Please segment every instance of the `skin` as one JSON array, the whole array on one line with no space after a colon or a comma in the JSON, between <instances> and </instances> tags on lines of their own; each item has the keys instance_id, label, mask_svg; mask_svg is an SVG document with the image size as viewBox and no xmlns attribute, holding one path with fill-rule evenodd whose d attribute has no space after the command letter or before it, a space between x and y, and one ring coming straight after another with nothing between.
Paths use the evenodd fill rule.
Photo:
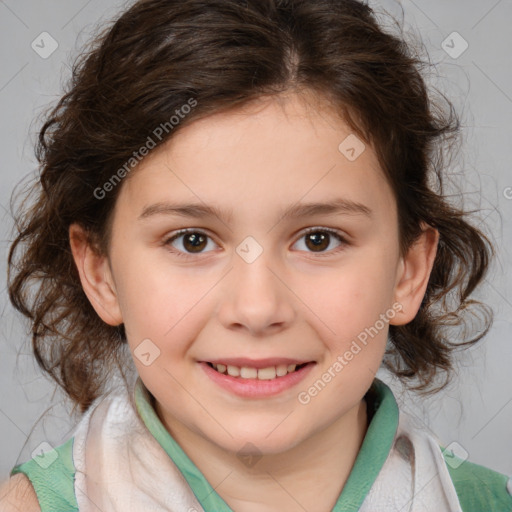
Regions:
<instances>
[{"instance_id":1,"label":"skin","mask_svg":"<svg viewBox=\"0 0 512 512\"><path fill-rule=\"evenodd\" d=\"M109 257L94 253L77 224L70 227L70 244L85 292L101 319L113 326L124 322L131 352L147 337L161 352L149 367L133 357L141 379L156 400L156 410L164 425L227 503L236 512L331 511L349 475L367 429L365 396L381 363L387 339L387 325L305 406L296 397L319 379L365 328L370 327L396 302L403 308L389 323L400 326L411 321L421 305L434 259L438 240L437 230L427 227L418 241L403 258L399 251L397 210L394 197L370 144L355 161L349 161L337 148L352 131L328 106L311 96L292 93L278 97L266 97L241 109L212 115L186 126L168 142L148 155L123 183L115 208ZM255 399L238 397L213 384L196 362L223 357L290 357L317 363L304 381L275 397ZM371 216L344 213L312 215L295 219L282 219L281 210L298 202L323 202L340 197L364 204L373 211ZM144 207L161 201L196 202L233 211L232 219L183 217L163 214L138 219ZM306 240L305 228L336 229L347 243L339 242L333 235L320 250ZM194 228L209 236L197 254L185 235L165 245L165 241L182 228ZM254 262L248 264L235 250L248 235L254 238L264 251ZM236 453L249 441L263 456L254 466L246 465Z\"/></svg>"},{"instance_id":2,"label":"skin","mask_svg":"<svg viewBox=\"0 0 512 512\"><path fill-rule=\"evenodd\" d=\"M41 511L35 491L27 477L23 474L17 474L12 477L0 487L0 512L39 512Z\"/></svg>"}]
</instances>

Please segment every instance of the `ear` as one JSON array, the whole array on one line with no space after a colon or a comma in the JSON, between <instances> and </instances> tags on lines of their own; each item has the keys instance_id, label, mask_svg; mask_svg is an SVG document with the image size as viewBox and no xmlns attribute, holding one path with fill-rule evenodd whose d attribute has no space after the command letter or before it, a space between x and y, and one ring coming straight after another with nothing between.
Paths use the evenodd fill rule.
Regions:
<instances>
[{"instance_id":1,"label":"ear","mask_svg":"<svg viewBox=\"0 0 512 512\"><path fill-rule=\"evenodd\" d=\"M117 297L114 281L108 259L106 255L100 255L98 249L92 247L89 238L81 226L77 224L71 224L69 230L69 237L71 249L76 266L78 270L82 286L84 291L95 310L102 320L106 323L113 326L120 325L123 321Z\"/></svg>"},{"instance_id":2,"label":"ear","mask_svg":"<svg viewBox=\"0 0 512 512\"><path fill-rule=\"evenodd\" d=\"M408 251L405 257L401 258L395 289L395 302L400 304L402 307L401 313L389 322L393 325L404 325L412 321L416 315L420 307L427 288L428 283L436 255L439 238L439 234L438 230L430 226L423 224L421 235Z\"/></svg>"}]
</instances>

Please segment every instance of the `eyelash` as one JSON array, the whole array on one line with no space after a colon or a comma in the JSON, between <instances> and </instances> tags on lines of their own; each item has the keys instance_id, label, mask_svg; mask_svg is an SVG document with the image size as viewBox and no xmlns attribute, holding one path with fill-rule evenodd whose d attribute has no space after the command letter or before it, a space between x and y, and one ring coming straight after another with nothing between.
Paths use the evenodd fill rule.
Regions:
<instances>
[{"instance_id":1,"label":"eyelash","mask_svg":"<svg viewBox=\"0 0 512 512\"><path fill-rule=\"evenodd\" d=\"M316 254L321 257L331 256L332 254L336 254L345 248L349 243L339 232L330 228L318 227L309 228L301 234L298 240L309 234L318 232L327 233L334 236L341 244L338 248L330 251L326 251L317 253L311 252L311 254ZM172 253L180 257L188 259L192 259L196 256L199 256L205 253L188 253L172 248L171 245L175 240L184 235L192 233L202 234L211 239L211 237L205 232L198 229L188 228L179 231L170 237L166 239L163 243Z\"/></svg>"}]
</instances>

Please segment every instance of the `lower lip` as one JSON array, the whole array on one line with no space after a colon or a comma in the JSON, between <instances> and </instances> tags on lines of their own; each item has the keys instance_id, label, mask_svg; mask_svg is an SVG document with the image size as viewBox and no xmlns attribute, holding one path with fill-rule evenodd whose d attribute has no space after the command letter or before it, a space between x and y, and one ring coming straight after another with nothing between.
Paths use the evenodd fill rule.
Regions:
<instances>
[{"instance_id":1,"label":"lower lip","mask_svg":"<svg viewBox=\"0 0 512 512\"><path fill-rule=\"evenodd\" d=\"M286 390L291 388L303 380L316 363L312 362L307 364L300 369L284 376L269 380L249 379L245 379L238 377L233 377L229 375L220 373L211 367L205 362L199 362L200 365L211 380L223 388L241 397L256 398L263 398L277 395Z\"/></svg>"}]
</instances>

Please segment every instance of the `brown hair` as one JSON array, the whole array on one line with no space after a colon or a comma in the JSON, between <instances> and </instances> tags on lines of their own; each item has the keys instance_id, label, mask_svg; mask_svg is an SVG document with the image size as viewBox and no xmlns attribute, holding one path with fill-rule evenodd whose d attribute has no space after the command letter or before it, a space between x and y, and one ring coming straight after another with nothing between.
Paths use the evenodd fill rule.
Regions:
<instances>
[{"instance_id":1,"label":"brown hair","mask_svg":"<svg viewBox=\"0 0 512 512\"><path fill-rule=\"evenodd\" d=\"M452 366L451 350L477 342L487 333L493 318L487 307L468 298L484 276L494 249L483 233L465 221L466 213L448 203L443 192L444 153L455 144L460 124L452 104L441 95L447 108L434 105L421 74L424 63L400 37L382 29L370 7L355 0L139 0L95 38L88 52L77 57L66 93L47 115L35 149L41 176L29 191L35 195L32 206L20 208L17 223L18 232L9 252L9 295L14 307L31 320L33 349L39 365L49 373L83 412L103 390L126 349L124 326L110 327L99 318L82 289L70 249L68 230L71 223L80 223L101 254L108 254L112 213L120 186L103 187L145 145L157 127L167 127L157 144L161 144L186 125L206 115L241 106L259 97L291 90L314 91L320 97L330 100L355 133L374 148L395 195L398 208L401 251L403 255L420 234L422 221L440 230L438 252L424 299L416 318L405 326L390 326L386 365L405 380L418 379L414 389L430 392L439 369L448 377ZM471 339L449 342L450 327L465 325L464 312L474 312L477 306L485 311L485 327ZM195 107L172 128L168 120L193 98ZM28 296L28 286L32 281L40 285L32 301ZM24 247L15 266L15 250Z\"/></svg>"}]
</instances>

